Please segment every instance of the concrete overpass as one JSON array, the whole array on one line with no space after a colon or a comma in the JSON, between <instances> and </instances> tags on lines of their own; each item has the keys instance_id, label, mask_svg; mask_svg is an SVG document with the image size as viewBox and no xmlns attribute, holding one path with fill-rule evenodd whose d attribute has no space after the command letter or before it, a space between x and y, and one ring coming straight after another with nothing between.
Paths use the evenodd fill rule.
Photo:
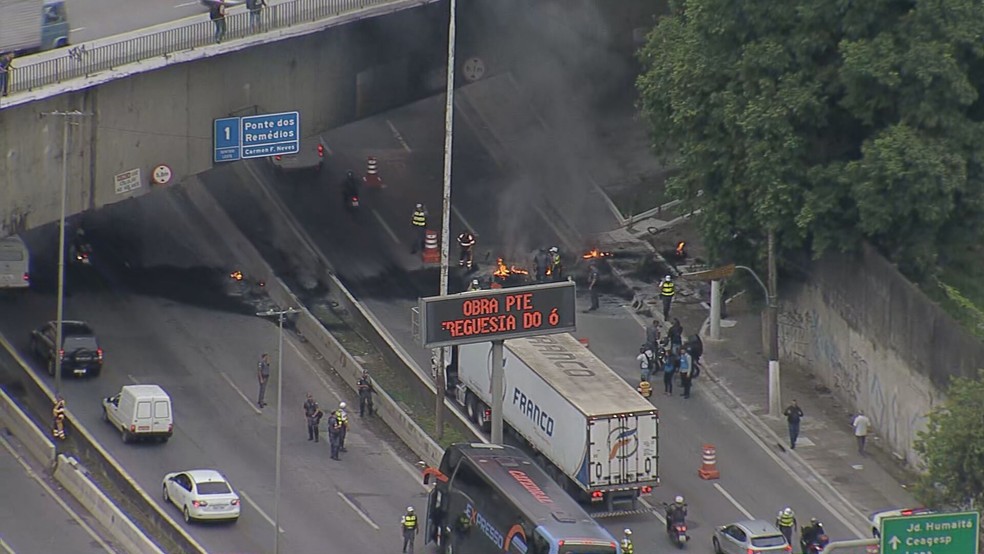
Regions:
<instances>
[{"instance_id":1,"label":"concrete overpass","mask_svg":"<svg viewBox=\"0 0 984 554\"><path fill-rule=\"evenodd\" d=\"M440 64L446 16L436 0L295 0L272 5L263 13L263 27L255 32L249 28L248 14L240 6L227 15L228 35L221 44L212 43L212 23L206 19L176 22L19 59L11 83L11 96L0 100L0 237L58 219L64 153L68 177L68 215L151 192L151 171L162 163L173 171L172 183L212 167L212 119L243 112L300 111L303 134L310 134L439 89L443 74ZM63 150L63 118L43 116L47 112L73 110L91 114L70 127L68 148ZM138 169L141 179L131 187L117 187L115 176Z\"/></svg>"}]
</instances>

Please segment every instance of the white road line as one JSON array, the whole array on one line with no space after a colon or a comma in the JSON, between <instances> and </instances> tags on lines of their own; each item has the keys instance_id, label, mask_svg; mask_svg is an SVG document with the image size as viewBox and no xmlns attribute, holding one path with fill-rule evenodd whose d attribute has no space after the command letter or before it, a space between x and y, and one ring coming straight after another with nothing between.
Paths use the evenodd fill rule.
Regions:
<instances>
[{"instance_id":1,"label":"white road line","mask_svg":"<svg viewBox=\"0 0 984 554\"><path fill-rule=\"evenodd\" d=\"M251 505L271 526L275 526L276 524L272 518L268 516L250 496L243 490L239 488L239 495ZM284 529L280 526L279 531L282 535L285 533Z\"/></svg>"},{"instance_id":2,"label":"white road line","mask_svg":"<svg viewBox=\"0 0 984 554\"><path fill-rule=\"evenodd\" d=\"M13 449L11 444L0 435L0 443L19 463L30 477L42 487L49 496L57 502L62 509L66 512L108 553L113 554L115 553L90 526L52 490L50 486L36 474L27 462ZM4 549L11 553L15 552L4 542L2 545Z\"/></svg>"},{"instance_id":3,"label":"white road line","mask_svg":"<svg viewBox=\"0 0 984 554\"><path fill-rule=\"evenodd\" d=\"M14 550L0 537L0 549L9 554L16 554Z\"/></svg>"},{"instance_id":4,"label":"white road line","mask_svg":"<svg viewBox=\"0 0 984 554\"><path fill-rule=\"evenodd\" d=\"M370 517L353 502L342 492L338 491L337 493L339 497L369 525L374 529L378 531L380 528Z\"/></svg>"},{"instance_id":5,"label":"white road line","mask_svg":"<svg viewBox=\"0 0 984 554\"><path fill-rule=\"evenodd\" d=\"M220 374L225 381L235 390L250 407L252 410L258 414L262 414L262 410L259 409L254 402L251 401L245 394L231 379L225 372L220 371Z\"/></svg>"},{"instance_id":6,"label":"white road line","mask_svg":"<svg viewBox=\"0 0 984 554\"><path fill-rule=\"evenodd\" d=\"M180 4L174 5L174 8L181 8L189 6L198 4L200 2L196 1L188 1L190 2L185 2Z\"/></svg>"},{"instance_id":7,"label":"white road line","mask_svg":"<svg viewBox=\"0 0 984 554\"><path fill-rule=\"evenodd\" d=\"M127 374L128 379L134 384L140 384L140 383L136 378L131 375L133 374Z\"/></svg>"},{"instance_id":8,"label":"white road line","mask_svg":"<svg viewBox=\"0 0 984 554\"><path fill-rule=\"evenodd\" d=\"M401 145L407 153L411 153L412 151L410 147L405 140L402 135L391 121L388 119L385 121L390 128L394 137Z\"/></svg>"},{"instance_id":9,"label":"white road line","mask_svg":"<svg viewBox=\"0 0 984 554\"><path fill-rule=\"evenodd\" d=\"M80 27L78 28L74 28L70 29L70 32L73 33L79 32L84 30L87 28L85 27Z\"/></svg>"},{"instance_id":10,"label":"white road line","mask_svg":"<svg viewBox=\"0 0 984 554\"><path fill-rule=\"evenodd\" d=\"M393 240L398 244L402 243L399 238L396 234L385 221L383 217L374 209L370 209L371 212L380 224Z\"/></svg>"},{"instance_id":11,"label":"white road line","mask_svg":"<svg viewBox=\"0 0 984 554\"><path fill-rule=\"evenodd\" d=\"M463 215L458 209L457 207L452 204L451 209L454 214L461 222L470 232L475 233L475 228L467 221Z\"/></svg>"},{"instance_id":12,"label":"white road line","mask_svg":"<svg viewBox=\"0 0 984 554\"><path fill-rule=\"evenodd\" d=\"M666 520L664 515L647 501L646 499L642 498L640 500L644 505L648 507L653 515L664 525L666 524Z\"/></svg>"},{"instance_id":13,"label":"white road line","mask_svg":"<svg viewBox=\"0 0 984 554\"><path fill-rule=\"evenodd\" d=\"M718 483L714 483L713 486L747 518L750 520L754 520L756 518L746 509L729 493Z\"/></svg>"}]
</instances>

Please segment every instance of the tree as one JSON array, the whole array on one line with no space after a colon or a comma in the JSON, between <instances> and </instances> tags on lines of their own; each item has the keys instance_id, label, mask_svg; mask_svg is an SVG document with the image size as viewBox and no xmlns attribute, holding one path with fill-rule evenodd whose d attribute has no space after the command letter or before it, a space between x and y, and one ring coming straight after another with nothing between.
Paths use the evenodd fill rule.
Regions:
<instances>
[{"instance_id":1,"label":"tree","mask_svg":"<svg viewBox=\"0 0 984 554\"><path fill-rule=\"evenodd\" d=\"M640 55L644 70L637 80L640 110L652 129L654 151L679 171L667 184L670 195L703 209L699 221L712 255L726 253L737 259L758 259L766 230L776 230L782 250L802 248L816 256L831 248L850 249L867 238L913 277L936 265L941 244L982 239L984 208L984 161L979 154L984 132L981 123L984 105L978 94L984 84L984 7L974 0L894 0L787 2L760 0L671 0L671 14L658 21Z\"/></svg>"},{"instance_id":2,"label":"tree","mask_svg":"<svg viewBox=\"0 0 984 554\"><path fill-rule=\"evenodd\" d=\"M933 507L966 507L972 501L978 507L984 500L984 370L980 370L977 379L955 377L951 382L944 404L935 408L929 415L927 429L919 433L914 447L922 458L926 471L921 477L917 491L921 501Z\"/></svg>"}]
</instances>

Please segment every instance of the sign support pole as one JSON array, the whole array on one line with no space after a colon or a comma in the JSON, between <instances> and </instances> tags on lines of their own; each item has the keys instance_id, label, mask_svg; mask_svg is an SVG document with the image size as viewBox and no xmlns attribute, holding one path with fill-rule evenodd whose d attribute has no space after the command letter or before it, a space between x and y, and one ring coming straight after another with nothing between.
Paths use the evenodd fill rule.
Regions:
<instances>
[{"instance_id":1,"label":"sign support pole","mask_svg":"<svg viewBox=\"0 0 984 554\"><path fill-rule=\"evenodd\" d=\"M721 283L720 279L711 280L710 318L710 338L713 340L720 340L721 334L721 304L722 300L721 289Z\"/></svg>"},{"instance_id":2,"label":"sign support pole","mask_svg":"<svg viewBox=\"0 0 984 554\"><path fill-rule=\"evenodd\" d=\"M504 383L503 340L496 340L492 342L492 362L491 372L492 398L491 415L492 419L491 436L491 442L494 444L503 444L503 409Z\"/></svg>"}]
</instances>

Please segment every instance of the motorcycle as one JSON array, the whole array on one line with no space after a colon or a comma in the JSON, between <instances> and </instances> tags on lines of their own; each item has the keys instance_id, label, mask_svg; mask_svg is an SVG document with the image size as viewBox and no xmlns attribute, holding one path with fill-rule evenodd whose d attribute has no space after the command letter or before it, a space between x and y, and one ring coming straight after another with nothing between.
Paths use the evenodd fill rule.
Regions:
<instances>
[{"instance_id":1,"label":"motorcycle","mask_svg":"<svg viewBox=\"0 0 984 554\"><path fill-rule=\"evenodd\" d=\"M346 208L352 211L357 211L360 205L360 200L357 194L346 195Z\"/></svg>"},{"instance_id":2,"label":"motorcycle","mask_svg":"<svg viewBox=\"0 0 984 554\"><path fill-rule=\"evenodd\" d=\"M687 532L687 524L686 523L685 518L678 521L670 521L667 532L670 539L678 548L683 548L690 538ZM669 513L671 506L666 503L662 503L667 513L667 517L671 517Z\"/></svg>"},{"instance_id":3,"label":"motorcycle","mask_svg":"<svg viewBox=\"0 0 984 554\"><path fill-rule=\"evenodd\" d=\"M805 550L806 554L818 554L822 553L823 549L829 544L829 538L826 534L822 534L813 541L807 545Z\"/></svg>"},{"instance_id":4,"label":"motorcycle","mask_svg":"<svg viewBox=\"0 0 984 554\"><path fill-rule=\"evenodd\" d=\"M93 248L86 242L81 242L73 241L70 246L69 251L69 258L71 261L85 265L90 265L91 263L90 256Z\"/></svg>"}]
</instances>

